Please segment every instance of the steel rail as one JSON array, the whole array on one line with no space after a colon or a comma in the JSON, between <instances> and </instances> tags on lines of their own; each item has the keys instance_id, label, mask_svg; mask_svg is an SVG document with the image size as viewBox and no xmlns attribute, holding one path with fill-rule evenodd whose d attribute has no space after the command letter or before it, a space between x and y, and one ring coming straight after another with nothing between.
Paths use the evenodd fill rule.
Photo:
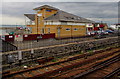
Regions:
<instances>
[{"instance_id":1,"label":"steel rail","mask_svg":"<svg viewBox=\"0 0 120 79\"><path fill-rule=\"evenodd\" d=\"M102 79L108 79L117 73L120 72L120 67L116 69L112 72L103 77Z\"/></svg>"},{"instance_id":2,"label":"steel rail","mask_svg":"<svg viewBox=\"0 0 120 79\"><path fill-rule=\"evenodd\" d=\"M21 73L33 70L38 69L43 67L38 67L36 68L25 70L21 72L11 74L12 75ZM4 77L8 77L10 74L5 74ZM68 62L70 60L65 60ZM65 62L60 62L63 63ZM47 65L50 66L51 66L51 65ZM43 66L46 67L48 66ZM118 52L117 50L116 52ZM51 64L53 65L55 64ZM56 62L56 64L57 64L57 63Z\"/></svg>"},{"instance_id":3,"label":"steel rail","mask_svg":"<svg viewBox=\"0 0 120 79\"><path fill-rule=\"evenodd\" d=\"M72 78L73 79L78 79L93 72L95 72L95 71L100 69L111 64L120 60L120 54L112 58L101 64L87 71L77 75Z\"/></svg>"}]
</instances>

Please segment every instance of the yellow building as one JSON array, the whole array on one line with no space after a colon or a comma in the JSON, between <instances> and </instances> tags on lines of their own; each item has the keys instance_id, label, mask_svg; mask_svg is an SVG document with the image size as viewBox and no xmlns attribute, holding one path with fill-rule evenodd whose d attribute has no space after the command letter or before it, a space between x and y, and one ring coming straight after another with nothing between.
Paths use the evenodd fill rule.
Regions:
<instances>
[{"instance_id":1,"label":"yellow building","mask_svg":"<svg viewBox=\"0 0 120 79\"><path fill-rule=\"evenodd\" d=\"M55 37L58 38L74 37L76 37L85 36L87 32L86 31L86 26L87 24L91 24L95 22L81 17L80 17L66 12L53 7L52 6L44 5L45 6L38 7L34 9L32 9L36 11L36 14L23 14L26 16L30 19L30 23L26 25L32 28L32 34L44 34L55 33Z\"/></svg>"}]
</instances>

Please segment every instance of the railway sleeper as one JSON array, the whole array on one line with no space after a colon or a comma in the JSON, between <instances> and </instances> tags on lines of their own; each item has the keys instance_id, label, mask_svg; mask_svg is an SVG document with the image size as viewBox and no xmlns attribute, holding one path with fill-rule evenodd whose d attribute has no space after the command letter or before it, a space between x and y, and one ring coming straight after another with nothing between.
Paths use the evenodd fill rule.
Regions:
<instances>
[{"instance_id":1,"label":"railway sleeper","mask_svg":"<svg viewBox=\"0 0 120 79\"><path fill-rule=\"evenodd\" d=\"M69 61L68 59L67 61ZM115 53L115 52L114 51L114 53ZM112 54L111 53L111 55L112 55ZM77 65L78 65L78 64L77 63Z\"/></svg>"},{"instance_id":2,"label":"railway sleeper","mask_svg":"<svg viewBox=\"0 0 120 79\"><path fill-rule=\"evenodd\" d=\"M55 74L60 71L64 71L68 70L72 68L74 68L79 65L85 63L83 64L88 63L92 61L93 62L92 60L98 59L97 58L97 57L93 57L95 58L92 58L88 60L82 61L71 65L65 66L56 70L44 73L45 74L34 76L37 77L44 77L48 76L52 74ZM102 58L107 56L108 55L108 56L113 54L110 54L112 53L109 54L104 55L106 56L102 56L98 57L99 58Z\"/></svg>"}]
</instances>

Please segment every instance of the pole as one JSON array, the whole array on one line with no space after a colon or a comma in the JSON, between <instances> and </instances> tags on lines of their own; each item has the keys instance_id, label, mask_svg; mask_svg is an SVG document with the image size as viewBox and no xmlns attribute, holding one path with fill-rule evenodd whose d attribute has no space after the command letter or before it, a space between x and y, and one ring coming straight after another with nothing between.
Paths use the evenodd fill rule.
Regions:
<instances>
[{"instance_id":1,"label":"pole","mask_svg":"<svg viewBox=\"0 0 120 79\"><path fill-rule=\"evenodd\" d=\"M18 55L19 65L20 67L22 63L22 51L18 51Z\"/></svg>"},{"instance_id":2,"label":"pole","mask_svg":"<svg viewBox=\"0 0 120 79\"><path fill-rule=\"evenodd\" d=\"M37 43L38 41L38 15L37 17Z\"/></svg>"},{"instance_id":3,"label":"pole","mask_svg":"<svg viewBox=\"0 0 120 79\"><path fill-rule=\"evenodd\" d=\"M25 25L27 25L26 22L26 17L24 15L25 19Z\"/></svg>"},{"instance_id":4,"label":"pole","mask_svg":"<svg viewBox=\"0 0 120 79\"><path fill-rule=\"evenodd\" d=\"M72 25L71 27L71 39L72 37Z\"/></svg>"},{"instance_id":5,"label":"pole","mask_svg":"<svg viewBox=\"0 0 120 79\"><path fill-rule=\"evenodd\" d=\"M45 14L46 16L46 8L44 11L44 15L43 22L45 22L44 19L45 18L46 18ZM42 24L44 24L44 28L45 32L43 33L46 33L46 27L44 23Z\"/></svg>"}]
</instances>

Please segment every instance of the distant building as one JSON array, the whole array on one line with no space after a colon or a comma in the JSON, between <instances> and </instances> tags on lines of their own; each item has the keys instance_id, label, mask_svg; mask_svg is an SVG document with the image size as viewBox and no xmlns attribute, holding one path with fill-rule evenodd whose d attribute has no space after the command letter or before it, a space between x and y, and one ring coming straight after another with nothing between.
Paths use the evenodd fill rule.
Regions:
<instances>
[{"instance_id":1,"label":"distant building","mask_svg":"<svg viewBox=\"0 0 120 79\"><path fill-rule=\"evenodd\" d=\"M33 9L34 10L38 13L34 14L24 14L25 16L29 18L30 21L28 22L26 22L28 27L31 27L32 29L32 34L44 34L55 33L55 37L58 38L74 37L77 37L84 36L88 33L87 32L93 31L95 26L96 28L97 26L98 25L94 26L95 22L84 18L82 17L77 16L73 14L68 13L64 11L58 9L54 7L47 5L43 5L45 6L41 6ZM99 25L98 28L99 30ZM103 28L105 27L100 27Z\"/></svg>"},{"instance_id":2,"label":"distant building","mask_svg":"<svg viewBox=\"0 0 120 79\"><path fill-rule=\"evenodd\" d=\"M16 29L17 28L13 27L6 27L2 26L4 27L0 27L0 35L10 35L8 34Z\"/></svg>"},{"instance_id":3,"label":"distant building","mask_svg":"<svg viewBox=\"0 0 120 79\"><path fill-rule=\"evenodd\" d=\"M112 26L111 24L109 28L113 29L114 30L118 30L120 28L120 24L112 24Z\"/></svg>"}]
</instances>

